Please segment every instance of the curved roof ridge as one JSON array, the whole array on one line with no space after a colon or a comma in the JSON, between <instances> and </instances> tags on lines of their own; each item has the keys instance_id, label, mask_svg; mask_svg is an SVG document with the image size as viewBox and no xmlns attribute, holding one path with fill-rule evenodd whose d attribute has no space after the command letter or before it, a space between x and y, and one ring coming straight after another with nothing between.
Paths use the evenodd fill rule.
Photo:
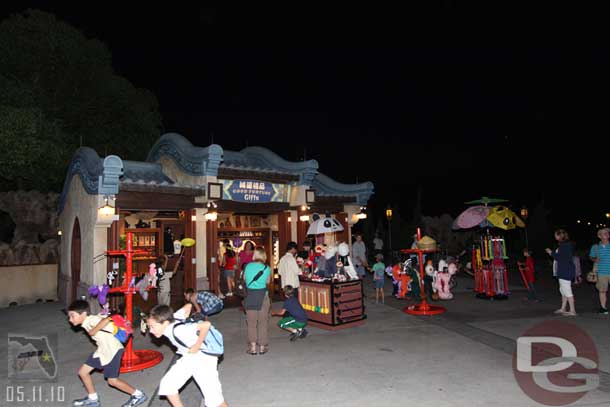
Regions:
<instances>
[{"instance_id":1,"label":"curved roof ridge","mask_svg":"<svg viewBox=\"0 0 610 407\"><path fill-rule=\"evenodd\" d=\"M317 192L321 196L356 196L358 204L364 205L374 192L374 186L372 182L367 182L355 184L349 184L341 183L333 179L322 173L318 173L315 177L311 185Z\"/></svg>"},{"instance_id":2,"label":"curved roof ridge","mask_svg":"<svg viewBox=\"0 0 610 407\"><path fill-rule=\"evenodd\" d=\"M83 187L88 194L114 194L118 193L119 178L123 173L124 169L122 160L118 156L112 155L106 157L102 159L95 150L89 147L81 147L75 152L68 168L60 198L58 212L62 213L72 178L77 174L80 179Z\"/></svg>"},{"instance_id":3,"label":"curved roof ridge","mask_svg":"<svg viewBox=\"0 0 610 407\"><path fill-rule=\"evenodd\" d=\"M309 185L318 172L319 165L316 160L298 161L288 161L272 151L264 147L258 146L253 146L245 148L238 152L227 152L224 159L229 163L235 162L242 163L250 167L267 168L287 173L298 174L300 178L300 183Z\"/></svg>"},{"instance_id":4,"label":"curved roof ridge","mask_svg":"<svg viewBox=\"0 0 610 407\"><path fill-rule=\"evenodd\" d=\"M218 168L223 159L224 152L221 146L217 144L212 144L207 147L199 147L195 146L187 139L183 136L177 133L167 133L162 135L149 152L146 162L156 162L163 156L168 156L183 170L190 175L197 176L207 175L212 176L217 176L218 172Z\"/></svg>"}]
</instances>

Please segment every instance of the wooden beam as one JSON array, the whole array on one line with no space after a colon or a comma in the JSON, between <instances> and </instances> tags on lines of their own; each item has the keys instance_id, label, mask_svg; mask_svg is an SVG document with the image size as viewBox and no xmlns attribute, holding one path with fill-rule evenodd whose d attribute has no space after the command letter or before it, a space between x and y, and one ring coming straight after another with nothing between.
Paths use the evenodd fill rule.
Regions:
<instances>
[{"instance_id":1,"label":"wooden beam","mask_svg":"<svg viewBox=\"0 0 610 407\"><path fill-rule=\"evenodd\" d=\"M287 183L299 181L299 176L291 174L282 174L270 172L261 172L250 170L243 170L223 167L221 166L218 171L218 179L225 179L229 180L238 179L247 179L271 182L274 183Z\"/></svg>"},{"instance_id":2,"label":"wooden beam","mask_svg":"<svg viewBox=\"0 0 610 407\"><path fill-rule=\"evenodd\" d=\"M273 202L267 203L246 203L231 201L226 201L222 200L217 202L218 206L217 210L223 212L231 212L249 214L267 214L285 211L290 209L288 203Z\"/></svg>"},{"instance_id":3,"label":"wooden beam","mask_svg":"<svg viewBox=\"0 0 610 407\"><path fill-rule=\"evenodd\" d=\"M116 205L122 209L127 210L173 210L200 207L205 207L205 203L196 203L193 196L153 192L120 191L117 196Z\"/></svg>"}]
</instances>

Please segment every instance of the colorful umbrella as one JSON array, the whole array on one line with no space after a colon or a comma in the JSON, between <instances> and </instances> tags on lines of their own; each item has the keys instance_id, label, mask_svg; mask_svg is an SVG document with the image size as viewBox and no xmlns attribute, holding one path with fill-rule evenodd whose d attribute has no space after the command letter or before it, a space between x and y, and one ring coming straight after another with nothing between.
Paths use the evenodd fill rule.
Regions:
<instances>
[{"instance_id":1,"label":"colorful umbrella","mask_svg":"<svg viewBox=\"0 0 610 407\"><path fill-rule=\"evenodd\" d=\"M497 203L508 202L507 200L503 199L494 198L490 198L488 197L484 196L480 198L481 199L465 202L465 204L482 204L486 206L490 203Z\"/></svg>"},{"instance_id":2,"label":"colorful umbrella","mask_svg":"<svg viewBox=\"0 0 610 407\"><path fill-rule=\"evenodd\" d=\"M479 206L474 206L467 209L458 216L454 222L453 229L466 229L474 227L481 224L486 219L490 212L490 208L485 206L477 205Z\"/></svg>"},{"instance_id":3,"label":"colorful umbrella","mask_svg":"<svg viewBox=\"0 0 610 407\"><path fill-rule=\"evenodd\" d=\"M323 217L325 218L320 218L311 223L306 234L311 235L316 235L326 233L330 233L337 232L345 230L344 229L340 222L334 218L328 217Z\"/></svg>"},{"instance_id":4,"label":"colorful umbrella","mask_svg":"<svg viewBox=\"0 0 610 407\"><path fill-rule=\"evenodd\" d=\"M523 228L525 226L524 222L511 210L506 207L502 206L496 206L491 209L487 219L493 226L506 230L514 229L518 226Z\"/></svg>"}]
</instances>

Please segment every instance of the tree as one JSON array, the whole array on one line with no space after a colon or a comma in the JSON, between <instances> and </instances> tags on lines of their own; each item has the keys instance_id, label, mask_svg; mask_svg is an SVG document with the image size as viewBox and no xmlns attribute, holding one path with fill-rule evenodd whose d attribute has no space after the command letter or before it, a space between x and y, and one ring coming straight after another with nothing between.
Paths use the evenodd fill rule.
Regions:
<instances>
[{"instance_id":1,"label":"tree","mask_svg":"<svg viewBox=\"0 0 610 407\"><path fill-rule=\"evenodd\" d=\"M75 28L42 11L29 10L24 13L11 16L0 23L0 90L2 97L0 104L0 187L5 189L14 188L41 188L45 190L59 190L72 153L82 144L93 148L101 155L116 154L126 159L143 159L153 143L160 135L162 125L156 98L149 90L138 89L125 79L115 74L111 62L111 54L102 42L87 38Z\"/></svg>"}]
</instances>

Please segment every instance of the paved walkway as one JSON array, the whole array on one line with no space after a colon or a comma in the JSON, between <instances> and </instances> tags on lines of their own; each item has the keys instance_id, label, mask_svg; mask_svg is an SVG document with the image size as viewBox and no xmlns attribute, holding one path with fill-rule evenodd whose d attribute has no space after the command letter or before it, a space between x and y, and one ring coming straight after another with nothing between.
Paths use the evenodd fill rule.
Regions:
<instances>
[{"instance_id":1,"label":"paved walkway","mask_svg":"<svg viewBox=\"0 0 610 407\"><path fill-rule=\"evenodd\" d=\"M471 280L461 278L455 300L443 303L449 312L436 317L414 317L401 312L409 302L388 298L385 305L375 304L370 281L366 283L368 320L364 326L332 333L311 327L307 339L289 342L287 334L271 325L270 352L265 355L252 356L246 354L245 316L236 309L226 309L213 320L225 336L226 356L219 369L226 399L231 406L407 406L534 406L539 405L526 396L517 385L512 372L512 355L517 337L529 327L545 320L567 318L553 316L552 311L557 308L559 301L553 281L541 281L540 286L545 300L537 304L526 304L521 301L526 292L514 284L512 298L506 301L476 300L468 289ZM65 386L65 399L70 400L85 395L75 371L94 348L85 334L71 329L59 305L52 303L18 307L0 310L0 323L7 332L34 335L56 333L59 339L57 358L59 365L58 385ZM568 319L582 328L593 338L600 355L601 385L574 404L581 406L610 406L610 328L608 317L595 314L595 291L590 285L575 288L579 317ZM173 357L171 349L163 342L158 343L150 337L136 334L136 348L158 349L166 355L163 363L151 369L120 376L151 395L150 406L168 406L168 402L153 396L159 381ZM127 397L106 387L101 374L95 374L95 382L105 407L121 405ZM201 395L193 382L186 385L182 393L186 406L200 406ZM0 352L0 366L7 366L7 352ZM2 375L2 384L7 385L6 375ZM386 283L386 293L392 286Z\"/></svg>"}]
</instances>

